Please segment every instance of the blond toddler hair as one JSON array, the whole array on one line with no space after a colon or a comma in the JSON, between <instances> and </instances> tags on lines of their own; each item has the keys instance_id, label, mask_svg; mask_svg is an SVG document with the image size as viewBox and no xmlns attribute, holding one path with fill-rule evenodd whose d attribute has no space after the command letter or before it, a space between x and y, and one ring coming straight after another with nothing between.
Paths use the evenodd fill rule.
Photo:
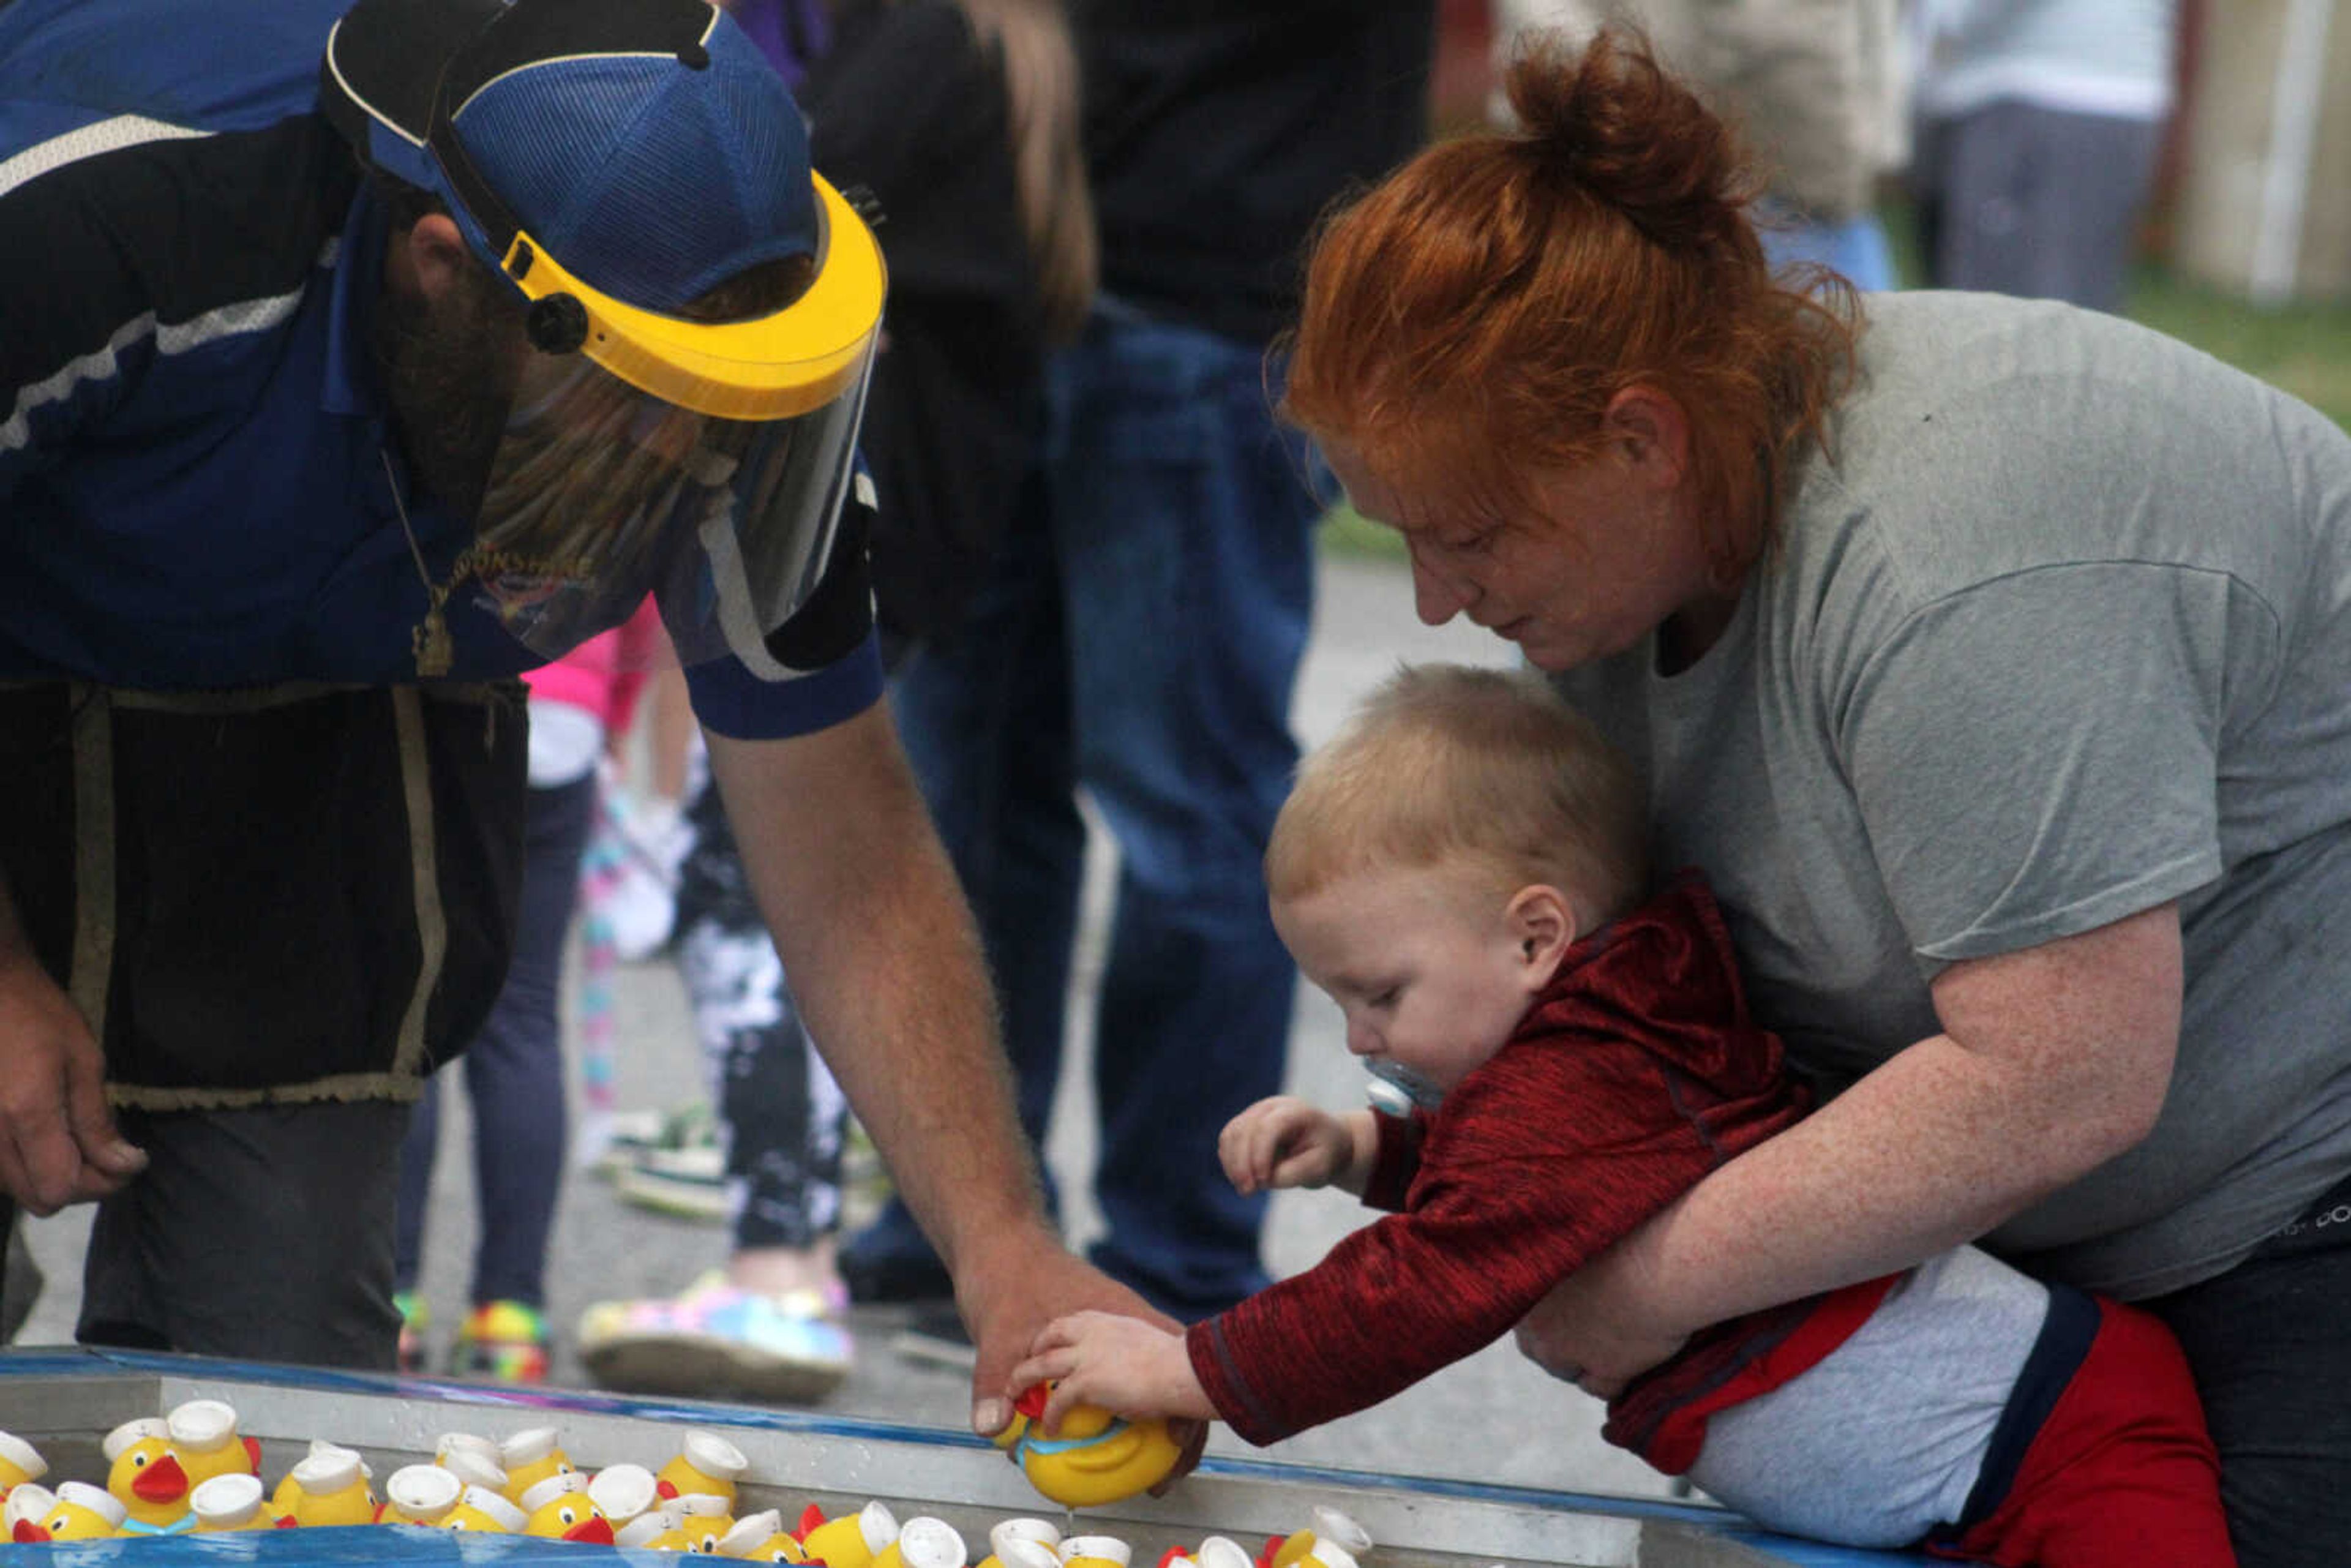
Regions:
<instances>
[{"instance_id":1,"label":"blond toddler hair","mask_svg":"<svg viewBox=\"0 0 2351 1568\"><path fill-rule=\"evenodd\" d=\"M1646 822L1641 787L1620 752L1531 673L1445 664L1403 666L1360 706L1333 738L1306 757L1273 828L1264 862L1268 892L1276 901L1305 897L1347 874L1393 867L1422 868L1458 861L1489 874L1502 892L1539 883L1557 887L1573 905L1580 929L1588 932L1637 904L1647 886Z\"/></svg>"}]
</instances>

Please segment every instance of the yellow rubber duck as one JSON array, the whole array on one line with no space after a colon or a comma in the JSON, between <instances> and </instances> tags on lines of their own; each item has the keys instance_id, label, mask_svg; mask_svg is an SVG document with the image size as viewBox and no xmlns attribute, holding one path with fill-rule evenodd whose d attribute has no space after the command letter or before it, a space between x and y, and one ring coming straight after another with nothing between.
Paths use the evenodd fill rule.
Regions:
<instances>
[{"instance_id":1,"label":"yellow rubber duck","mask_svg":"<svg viewBox=\"0 0 2351 1568\"><path fill-rule=\"evenodd\" d=\"M708 1554L716 1552L718 1543L736 1527L730 1500L715 1493L686 1493L666 1502L664 1510L674 1521L674 1531L683 1538L683 1546L666 1545L668 1531L648 1543L653 1550L680 1550Z\"/></svg>"},{"instance_id":2,"label":"yellow rubber duck","mask_svg":"<svg viewBox=\"0 0 2351 1568\"><path fill-rule=\"evenodd\" d=\"M1131 1545L1123 1539L1105 1535L1069 1536L1060 1546L1060 1556L1063 1568L1130 1568L1132 1554Z\"/></svg>"},{"instance_id":3,"label":"yellow rubber duck","mask_svg":"<svg viewBox=\"0 0 2351 1568\"><path fill-rule=\"evenodd\" d=\"M459 1503L465 1485L459 1476L440 1465L421 1463L402 1467L387 1479L383 1500L377 1512L377 1522L392 1524L439 1525Z\"/></svg>"},{"instance_id":4,"label":"yellow rubber duck","mask_svg":"<svg viewBox=\"0 0 2351 1568\"><path fill-rule=\"evenodd\" d=\"M872 1568L967 1568L967 1547L961 1535L944 1521L931 1516L917 1516L905 1521L893 1542L874 1555Z\"/></svg>"},{"instance_id":5,"label":"yellow rubber duck","mask_svg":"<svg viewBox=\"0 0 2351 1568\"><path fill-rule=\"evenodd\" d=\"M525 1493L550 1477L576 1473L576 1469L559 1443L557 1431L551 1427L533 1427L514 1434L498 1444L498 1462L507 1473L506 1495L529 1511L531 1506L522 1501Z\"/></svg>"},{"instance_id":6,"label":"yellow rubber duck","mask_svg":"<svg viewBox=\"0 0 2351 1568\"><path fill-rule=\"evenodd\" d=\"M191 1490L189 1500L195 1531L201 1533L255 1531L293 1527L294 1521L267 1507L259 1478L238 1472L211 1478Z\"/></svg>"},{"instance_id":7,"label":"yellow rubber duck","mask_svg":"<svg viewBox=\"0 0 2351 1568\"><path fill-rule=\"evenodd\" d=\"M772 1563L804 1563L809 1556L800 1542L784 1527L779 1511L769 1509L737 1519L734 1528L716 1545L716 1554L735 1559Z\"/></svg>"},{"instance_id":8,"label":"yellow rubber duck","mask_svg":"<svg viewBox=\"0 0 2351 1568\"><path fill-rule=\"evenodd\" d=\"M358 1452L332 1444L314 1440L309 1454L288 1471L271 1500L278 1512L306 1528L370 1524L375 1520L378 1501L369 1484L368 1469Z\"/></svg>"},{"instance_id":9,"label":"yellow rubber duck","mask_svg":"<svg viewBox=\"0 0 2351 1568\"><path fill-rule=\"evenodd\" d=\"M1059 1562L1057 1550L1063 1532L1049 1521L1031 1517L1018 1517L1000 1521L989 1529L990 1555L983 1559L978 1568L1015 1568L1014 1557L1023 1559L1017 1568L1050 1568ZM1042 1550L1044 1561L1040 1565L1033 1555L1014 1546L1015 1542Z\"/></svg>"},{"instance_id":10,"label":"yellow rubber duck","mask_svg":"<svg viewBox=\"0 0 2351 1568\"><path fill-rule=\"evenodd\" d=\"M47 1473L47 1463L32 1444L5 1431L0 1431L0 1503L4 1503L18 1485L37 1481Z\"/></svg>"},{"instance_id":11,"label":"yellow rubber duck","mask_svg":"<svg viewBox=\"0 0 2351 1568\"><path fill-rule=\"evenodd\" d=\"M604 1467L589 1480L588 1490L590 1498L614 1526L616 1533L632 1521L660 1505L663 1501L654 1475L641 1465L623 1462Z\"/></svg>"},{"instance_id":12,"label":"yellow rubber duck","mask_svg":"<svg viewBox=\"0 0 2351 1568\"><path fill-rule=\"evenodd\" d=\"M126 1515L120 1534L175 1534L193 1528L195 1521L189 1504L190 1488L184 1469L170 1453L169 1427L162 1417L144 1417L124 1422L109 1432L100 1448L110 1465L105 1489L124 1507Z\"/></svg>"},{"instance_id":13,"label":"yellow rubber duck","mask_svg":"<svg viewBox=\"0 0 2351 1568\"><path fill-rule=\"evenodd\" d=\"M522 1533L536 1537L611 1545L616 1535L611 1523L589 1495L587 1479L573 1469L549 1475L531 1486L517 1501L528 1517Z\"/></svg>"},{"instance_id":14,"label":"yellow rubber duck","mask_svg":"<svg viewBox=\"0 0 2351 1568\"><path fill-rule=\"evenodd\" d=\"M893 1514L878 1500L872 1500L857 1512L825 1520L812 1503L803 1517L799 1537L810 1559L823 1562L830 1568L869 1568L874 1558L896 1539L900 1527Z\"/></svg>"},{"instance_id":15,"label":"yellow rubber duck","mask_svg":"<svg viewBox=\"0 0 2351 1568\"><path fill-rule=\"evenodd\" d=\"M1182 1450L1162 1418L1125 1421L1097 1406L1077 1405L1062 1416L1057 1435L1046 1437L1040 1425L1050 1387L1041 1384L1026 1390L1016 1402L1013 1422L992 1439L1019 1464L1031 1485L1045 1497L1070 1509L1100 1506L1134 1497L1165 1480L1182 1458Z\"/></svg>"},{"instance_id":16,"label":"yellow rubber duck","mask_svg":"<svg viewBox=\"0 0 2351 1568\"><path fill-rule=\"evenodd\" d=\"M1000 1568L1061 1568L1061 1560L1057 1551L1058 1541L1049 1544L1044 1539L1026 1537L1011 1537L1001 1542L988 1558L983 1559L983 1566L992 1563Z\"/></svg>"},{"instance_id":17,"label":"yellow rubber duck","mask_svg":"<svg viewBox=\"0 0 2351 1568\"><path fill-rule=\"evenodd\" d=\"M1270 1537L1258 1561L1259 1568L1358 1568L1358 1554L1371 1550L1372 1539L1358 1522L1338 1510L1320 1505L1313 1510L1314 1528L1300 1530L1285 1537Z\"/></svg>"},{"instance_id":18,"label":"yellow rubber duck","mask_svg":"<svg viewBox=\"0 0 2351 1568\"><path fill-rule=\"evenodd\" d=\"M185 1402L167 1413L166 1423L172 1455L184 1471L190 1490L216 1476L227 1474L258 1475L260 1467L258 1441L238 1436L236 1411L221 1400L201 1399Z\"/></svg>"},{"instance_id":19,"label":"yellow rubber duck","mask_svg":"<svg viewBox=\"0 0 2351 1568\"><path fill-rule=\"evenodd\" d=\"M496 1490L478 1485L468 1485L461 1495L460 1503L440 1521L441 1528L491 1533L521 1534L529 1521L523 1511Z\"/></svg>"},{"instance_id":20,"label":"yellow rubber duck","mask_svg":"<svg viewBox=\"0 0 2351 1568\"><path fill-rule=\"evenodd\" d=\"M689 1428L684 1435L680 1452L656 1473L656 1484L660 1497L664 1500L697 1493L724 1496L731 1509L737 1500L737 1482L748 1468L748 1461L737 1447L716 1432L701 1428Z\"/></svg>"},{"instance_id":21,"label":"yellow rubber duck","mask_svg":"<svg viewBox=\"0 0 2351 1568\"><path fill-rule=\"evenodd\" d=\"M48 1511L37 1521L29 1517L18 1517L11 1533L17 1543L52 1542L105 1539L116 1537L126 1516L123 1505L105 1490L81 1482L68 1480L56 1487Z\"/></svg>"},{"instance_id":22,"label":"yellow rubber duck","mask_svg":"<svg viewBox=\"0 0 2351 1568\"><path fill-rule=\"evenodd\" d=\"M683 1552L687 1549L683 1517L666 1504L645 1510L615 1529L615 1545L626 1548Z\"/></svg>"},{"instance_id":23,"label":"yellow rubber duck","mask_svg":"<svg viewBox=\"0 0 2351 1568\"><path fill-rule=\"evenodd\" d=\"M5 1502L0 1502L0 1542L14 1541L16 1525L21 1521L37 1523L56 1506L56 1496L48 1488L36 1481L25 1481L12 1489Z\"/></svg>"}]
</instances>

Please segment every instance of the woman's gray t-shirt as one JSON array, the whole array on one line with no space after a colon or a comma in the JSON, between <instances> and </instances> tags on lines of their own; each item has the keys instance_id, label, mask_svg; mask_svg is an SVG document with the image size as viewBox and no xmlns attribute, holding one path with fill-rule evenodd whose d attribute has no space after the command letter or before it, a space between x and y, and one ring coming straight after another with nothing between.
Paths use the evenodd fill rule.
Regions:
<instances>
[{"instance_id":1,"label":"woman's gray t-shirt","mask_svg":"<svg viewBox=\"0 0 2351 1568\"><path fill-rule=\"evenodd\" d=\"M1659 866L1700 865L1713 880L1747 965L1755 1010L1831 1091L1938 1028L1927 984L1945 965L2081 933L2175 898L2183 918L2187 988L2180 1054L2159 1124L2146 1143L2001 1227L1986 1244L2048 1276L2134 1298L2161 1294L2230 1268L2351 1166L2351 437L2313 410L2181 344L2095 312L1987 296L1923 293L1872 297L1859 384L1832 425L1834 463L1813 459L1787 513L1779 549L1749 580L1731 627L1696 665L1659 676L1653 643L1556 678L1563 693L1630 751L1649 779Z\"/></svg>"}]
</instances>

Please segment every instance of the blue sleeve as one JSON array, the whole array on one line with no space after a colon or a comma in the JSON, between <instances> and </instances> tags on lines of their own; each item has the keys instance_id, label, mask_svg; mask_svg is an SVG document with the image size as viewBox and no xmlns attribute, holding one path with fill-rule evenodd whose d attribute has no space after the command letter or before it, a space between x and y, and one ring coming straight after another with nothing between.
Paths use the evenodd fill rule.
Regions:
<instances>
[{"instance_id":1,"label":"blue sleeve","mask_svg":"<svg viewBox=\"0 0 2351 1568\"><path fill-rule=\"evenodd\" d=\"M696 719L713 732L737 739L775 739L812 733L862 714L880 699L884 686L877 635L870 632L847 656L812 673L786 681L768 682L756 676L739 661L731 657L688 666L684 671Z\"/></svg>"}]
</instances>

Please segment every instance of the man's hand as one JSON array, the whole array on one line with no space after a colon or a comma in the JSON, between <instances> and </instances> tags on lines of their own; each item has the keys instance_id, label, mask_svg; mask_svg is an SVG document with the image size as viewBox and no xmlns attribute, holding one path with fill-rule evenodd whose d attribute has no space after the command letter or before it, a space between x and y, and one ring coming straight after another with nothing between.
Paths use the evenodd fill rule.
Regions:
<instances>
[{"instance_id":1,"label":"man's hand","mask_svg":"<svg viewBox=\"0 0 2351 1568\"><path fill-rule=\"evenodd\" d=\"M1139 1319L1165 1332L1178 1332L1180 1325L1151 1307L1142 1297L1066 1250L1050 1232L1040 1227L1026 1228L979 1255L956 1259L956 1303L978 1351L973 1383L973 1427L979 1435L992 1437L1010 1423L1012 1399L1029 1385L1014 1381L1015 1370L1040 1333L1055 1318L1076 1312L1097 1311Z\"/></svg>"},{"instance_id":2,"label":"man's hand","mask_svg":"<svg viewBox=\"0 0 2351 1568\"><path fill-rule=\"evenodd\" d=\"M46 1217L67 1206L109 1196L146 1167L146 1155L121 1138L105 1100L102 1052L73 1003L20 946L0 941L0 1186L29 1214Z\"/></svg>"},{"instance_id":3,"label":"man's hand","mask_svg":"<svg viewBox=\"0 0 2351 1568\"><path fill-rule=\"evenodd\" d=\"M1193 1371L1184 1333L1124 1315L1090 1310L1058 1318L1045 1327L1032 1343L1029 1357L1013 1371L1017 1385L1054 1384L1040 1422L1047 1436L1052 1436L1073 1406L1090 1405L1129 1417L1172 1416L1208 1419L1216 1413Z\"/></svg>"},{"instance_id":4,"label":"man's hand","mask_svg":"<svg viewBox=\"0 0 2351 1568\"><path fill-rule=\"evenodd\" d=\"M1353 1136L1342 1120L1290 1095L1259 1100L1229 1121L1219 1135L1218 1153L1226 1174L1237 1191L1244 1196L1281 1187L1316 1188L1343 1182L1357 1155Z\"/></svg>"},{"instance_id":5,"label":"man's hand","mask_svg":"<svg viewBox=\"0 0 2351 1568\"><path fill-rule=\"evenodd\" d=\"M1614 1398L1632 1380L1680 1351L1687 1333L1661 1325L1640 1310L1626 1249L1620 1244L1560 1281L1517 1325L1514 1334L1520 1352L1552 1375L1603 1399Z\"/></svg>"}]
</instances>

